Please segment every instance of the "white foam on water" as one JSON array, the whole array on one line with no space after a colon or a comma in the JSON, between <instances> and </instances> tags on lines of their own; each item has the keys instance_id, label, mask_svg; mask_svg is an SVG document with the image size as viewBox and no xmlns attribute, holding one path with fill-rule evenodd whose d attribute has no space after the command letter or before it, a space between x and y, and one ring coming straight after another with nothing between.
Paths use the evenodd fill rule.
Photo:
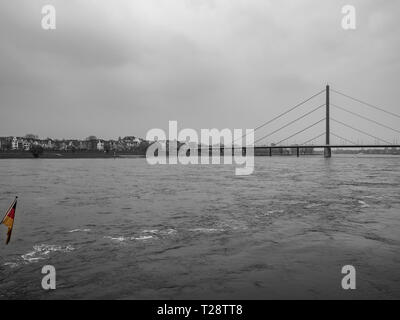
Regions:
<instances>
[{"instance_id":1,"label":"white foam on water","mask_svg":"<svg viewBox=\"0 0 400 320\"><path fill-rule=\"evenodd\" d=\"M77 232L89 232L92 230L90 229L74 229L67 232L70 232L68 233Z\"/></svg>"},{"instance_id":2,"label":"white foam on water","mask_svg":"<svg viewBox=\"0 0 400 320\"><path fill-rule=\"evenodd\" d=\"M221 232L225 231L224 229L208 228L195 228L193 229L189 229L189 231L194 232L213 233L216 232Z\"/></svg>"},{"instance_id":3,"label":"white foam on water","mask_svg":"<svg viewBox=\"0 0 400 320\"><path fill-rule=\"evenodd\" d=\"M160 231L157 229L154 229L150 230L143 230L143 233L157 233Z\"/></svg>"},{"instance_id":4,"label":"white foam on water","mask_svg":"<svg viewBox=\"0 0 400 320\"><path fill-rule=\"evenodd\" d=\"M268 216L269 214L280 213L284 213L284 210L271 210L267 211Z\"/></svg>"},{"instance_id":5,"label":"white foam on water","mask_svg":"<svg viewBox=\"0 0 400 320\"><path fill-rule=\"evenodd\" d=\"M52 245L40 244L42 245L37 245L33 246L34 250L23 255L21 255L21 257L24 261L28 263L37 262L41 260L46 259L49 254L53 252L69 252L75 250L71 245L63 246L56 245Z\"/></svg>"},{"instance_id":6,"label":"white foam on water","mask_svg":"<svg viewBox=\"0 0 400 320\"><path fill-rule=\"evenodd\" d=\"M132 237L127 237L123 236L117 237L106 236L103 238L111 239L109 240L121 242L132 240L144 240L153 239L154 237L150 235L146 236Z\"/></svg>"},{"instance_id":7,"label":"white foam on water","mask_svg":"<svg viewBox=\"0 0 400 320\"><path fill-rule=\"evenodd\" d=\"M168 229L164 232L166 232L166 234L172 234L177 233L177 230L173 229Z\"/></svg>"},{"instance_id":8,"label":"white foam on water","mask_svg":"<svg viewBox=\"0 0 400 320\"><path fill-rule=\"evenodd\" d=\"M38 262L40 260L46 259L43 257L37 257L35 256L36 252L32 251L34 252L31 252L21 256L21 258L25 261L30 263L33 262Z\"/></svg>"},{"instance_id":9,"label":"white foam on water","mask_svg":"<svg viewBox=\"0 0 400 320\"><path fill-rule=\"evenodd\" d=\"M151 236L142 236L138 237L132 237L129 239L134 240L145 240L152 239L155 237Z\"/></svg>"},{"instance_id":10,"label":"white foam on water","mask_svg":"<svg viewBox=\"0 0 400 320\"><path fill-rule=\"evenodd\" d=\"M231 229L236 231L237 230L246 230L249 228L245 226L232 226Z\"/></svg>"},{"instance_id":11,"label":"white foam on water","mask_svg":"<svg viewBox=\"0 0 400 320\"><path fill-rule=\"evenodd\" d=\"M130 239L122 236L118 237L104 236L104 238L110 239L110 240L122 242L123 241L129 240Z\"/></svg>"},{"instance_id":12,"label":"white foam on water","mask_svg":"<svg viewBox=\"0 0 400 320\"><path fill-rule=\"evenodd\" d=\"M358 200L358 202L361 206L362 208L366 208L370 206L365 202L361 200Z\"/></svg>"},{"instance_id":13,"label":"white foam on water","mask_svg":"<svg viewBox=\"0 0 400 320\"><path fill-rule=\"evenodd\" d=\"M142 233L149 234L147 233L155 234L168 235L173 234L177 232L177 230L170 228L171 229L161 230L155 229L147 230L143 230Z\"/></svg>"},{"instance_id":14,"label":"white foam on water","mask_svg":"<svg viewBox=\"0 0 400 320\"><path fill-rule=\"evenodd\" d=\"M18 266L20 264L13 262L8 262L4 263L5 266L9 266L10 268L14 268Z\"/></svg>"}]
</instances>

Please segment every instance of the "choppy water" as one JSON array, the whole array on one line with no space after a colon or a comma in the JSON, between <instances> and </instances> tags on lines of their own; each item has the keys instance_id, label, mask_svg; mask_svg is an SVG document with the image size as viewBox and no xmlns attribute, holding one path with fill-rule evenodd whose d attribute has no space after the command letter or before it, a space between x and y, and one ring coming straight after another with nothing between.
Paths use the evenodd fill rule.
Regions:
<instances>
[{"instance_id":1,"label":"choppy water","mask_svg":"<svg viewBox=\"0 0 400 320\"><path fill-rule=\"evenodd\" d=\"M149 166L144 159L0 160L0 210L5 211L15 195L19 195L14 232L10 244L5 247L6 228L0 225L0 298L58 298L139 298L195 299L201 298L400 298L400 157L335 156L329 160L318 157L288 157L256 158L256 168L253 175L245 177L234 176L234 166ZM54 265L57 271L57 290L45 292L41 287L41 267L47 264ZM355 265L357 272L357 289L352 291L341 290L341 267L347 264Z\"/></svg>"}]
</instances>

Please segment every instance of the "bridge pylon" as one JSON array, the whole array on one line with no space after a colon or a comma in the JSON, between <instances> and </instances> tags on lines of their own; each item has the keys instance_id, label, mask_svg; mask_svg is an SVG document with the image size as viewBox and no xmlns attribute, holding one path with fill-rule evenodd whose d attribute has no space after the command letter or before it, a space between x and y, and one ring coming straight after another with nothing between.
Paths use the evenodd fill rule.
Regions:
<instances>
[{"instance_id":1,"label":"bridge pylon","mask_svg":"<svg viewBox=\"0 0 400 320\"><path fill-rule=\"evenodd\" d=\"M330 100L329 89L330 91L329 85L326 85L326 142L326 146L324 149L324 157L326 158L330 158L331 156L331 148L329 147L330 143Z\"/></svg>"}]
</instances>

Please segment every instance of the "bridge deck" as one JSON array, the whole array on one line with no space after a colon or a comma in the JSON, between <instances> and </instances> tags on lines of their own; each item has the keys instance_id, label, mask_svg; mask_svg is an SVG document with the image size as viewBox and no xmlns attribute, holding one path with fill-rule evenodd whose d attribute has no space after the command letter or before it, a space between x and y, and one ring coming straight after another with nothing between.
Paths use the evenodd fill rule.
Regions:
<instances>
[{"instance_id":1,"label":"bridge deck","mask_svg":"<svg viewBox=\"0 0 400 320\"><path fill-rule=\"evenodd\" d=\"M290 146L254 146L255 149L266 149L273 148L271 149L288 148L324 148L328 147L333 148L400 148L400 145L294 145Z\"/></svg>"},{"instance_id":2,"label":"bridge deck","mask_svg":"<svg viewBox=\"0 0 400 320\"><path fill-rule=\"evenodd\" d=\"M330 148L337 148L335 149L342 148L400 148L400 145L292 145L288 146L254 146L254 149L277 149L306 148L312 148L317 149L329 147ZM198 149L201 150L222 149L231 149L233 148L231 147L226 147L222 146L220 147L203 147ZM236 146L232 149L242 149L251 148L248 146L238 147Z\"/></svg>"}]
</instances>

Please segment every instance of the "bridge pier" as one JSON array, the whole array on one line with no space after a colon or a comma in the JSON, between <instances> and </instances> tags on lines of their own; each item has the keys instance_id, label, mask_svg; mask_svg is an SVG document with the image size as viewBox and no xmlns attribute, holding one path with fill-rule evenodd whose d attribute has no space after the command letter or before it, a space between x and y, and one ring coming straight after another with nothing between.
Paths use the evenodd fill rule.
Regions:
<instances>
[{"instance_id":1,"label":"bridge pier","mask_svg":"<svg viewBox=\"0 0 400 320\"><path fill-rule=\"evenodd\" d=\"M300 149L298 146L296 149L297 157L299 157L300 153Z\"/></svg>"},{"instance_id":2,"label":"bridge pier","mask_svg":"<svg viewBox=\"0 0 400 320\"><path fill-rule=\"evenodd\" d=\"M329 147L325 147L324 150L324 157L326 158L330 158L331 156L331 148Z\"/></svg>"}]
</instances>

